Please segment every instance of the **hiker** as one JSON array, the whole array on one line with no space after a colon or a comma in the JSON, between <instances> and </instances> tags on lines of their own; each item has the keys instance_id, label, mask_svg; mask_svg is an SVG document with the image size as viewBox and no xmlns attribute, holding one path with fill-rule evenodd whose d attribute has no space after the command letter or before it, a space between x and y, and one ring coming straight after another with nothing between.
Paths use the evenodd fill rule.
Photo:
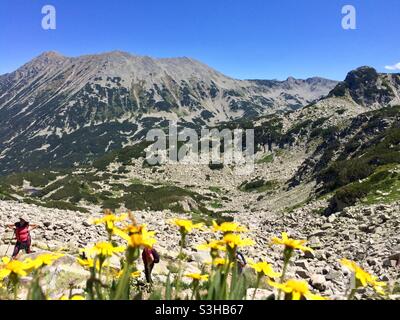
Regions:
<instances>
[{"instance_id":1,"label":"hiker","mask_svg":"<svg viewBox=\"0 0 400 320\"><path fill-rule=\"evenodd\" d=\"M153 248L154 249L145 248L142 253L142 258L144 265L144 269L147 283L152 283L152 281L151 274L155 263L159 263L160 259L158 252Z\"/></svg>"},{"instance_id":2,"label":"hiker","mask_svg":"<svg viewBox=\"0 0 400 320\"><path fill-rule=\"evenodd\" d=\"M25 216L21 216L19 222L16 223L12 225L8 225L8 228L14 229L14 231L16 238L17 242L16 242L12 256L14 260L18 255L21 250L25 250L27 254L31 253L31 237L30 232L38 227L37 225L30 225L28 221L29 219Z\"/></svg>"},{"instance_id":3,"label":"hiker","mask_svg":"<svg viewBox=\"0 0 400 320\"><path fill-rule=\"evenodd\" d=\"M236 252L236 257L238 272L240 274L242 274L243 270L247 263L243 254L239 251Z\"/></svg>"}]
</instances>

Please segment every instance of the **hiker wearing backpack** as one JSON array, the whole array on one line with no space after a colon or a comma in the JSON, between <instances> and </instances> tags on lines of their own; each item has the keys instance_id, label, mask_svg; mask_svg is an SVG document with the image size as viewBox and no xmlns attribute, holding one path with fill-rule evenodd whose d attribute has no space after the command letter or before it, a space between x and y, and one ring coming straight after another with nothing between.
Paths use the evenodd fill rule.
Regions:
<instances>
[{"instance_id":1,"label":"hiker wearing backpack","mask_svg":"<svg viewBox=\"0 0 400 320\"><path fill-rule=\"evenodd\" d=\"M159 263L160 259L158 252L153 248L154 249L145 248L142 253L142 258L144 265L144 270L146 278L147 283L152 283L152 281L151 274L155 263Z\"/></svg>"},{"instance_id":2,"label":"hiker wearing backpack","mask_svg":"<svg viewBox=\"0 0 400 320\"><path fill-rule=\"evenodd\" d=\"M14 233L17 241L16 242L12 256L14 260L18 255L21 250L25 250L27 254L31 253L31 237L30 232L38 227L37 225L31 225L28 221L29 219L25 216L21 216L19 222L16 223L8 226L9 228L14 229Z\"/></svg>"},{"instance_id":3,"label":"hiker wearing backpack","mask_svg":"<svg viewBox=\"0 0 400 320\"><path fill-rule=\"evenodd\" d=\"M242 274L243 270L247 263L245 258L243 254L239 251L237 251L236 254L236 258L237 266L239 274Z\"/></svg>"}]
</instances>

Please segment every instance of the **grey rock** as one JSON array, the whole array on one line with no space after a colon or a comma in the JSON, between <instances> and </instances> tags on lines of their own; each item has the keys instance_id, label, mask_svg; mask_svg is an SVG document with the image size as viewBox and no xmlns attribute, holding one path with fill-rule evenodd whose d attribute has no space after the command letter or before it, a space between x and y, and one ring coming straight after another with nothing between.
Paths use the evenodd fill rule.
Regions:
<instances>
[{"instance_id":1,"label":"grey rock","mask_svg":"<svg viewBox=\"0 0 400 320\"><path fill-rule=\"evenodd\" d=\"M325 277L322 275L317 274L313 274L311 277L310 282L312 286L316 289L320 291L325 291L327 287L327 285Z\"/></svg>"},{"instance_id":2,"label":"grey rock","mask_svg":"<svg viewBox=\"0 0 400 320\"><path fill-rule=\"evenodd\" d=\"M322 225L321 228L323 230L331 229L333 226L333 224L331 223L326 223Z\"/></svg>"},{"instance_id":3,"label":"grey rock","mask_svg":"<svg viewBox=\"0 0 400 320\"><path fill-rule=\"evenodd\" d=\"M297 269L295 273L297 276L303 279L305 279L309 278L309 275L307 271L303 269Z\"/></svg>"}]
</instances>

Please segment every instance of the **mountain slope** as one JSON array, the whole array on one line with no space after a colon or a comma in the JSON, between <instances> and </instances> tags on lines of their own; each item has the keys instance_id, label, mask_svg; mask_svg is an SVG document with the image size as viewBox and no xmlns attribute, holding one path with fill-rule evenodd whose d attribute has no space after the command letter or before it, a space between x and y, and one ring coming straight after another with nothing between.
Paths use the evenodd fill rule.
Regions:
<instances>
[{"instance_id":1,"label":"mountain slope","mask_svg":"<svg viewBox=\"0 0 400 320\"><path fill-rule=\"evenodd\" d=\"M398 173L400 161L400 105L398 105L400 93L400 74L378 74L373 68L363 67L349 73L344 82L338 84L336 88L324 99L318 102L312 108L305 108L297 113L296 119L320 119L320 127L313 126L313 131L309 126L316 121L309 121L302 130L302 134L305 139L305 145L309 146L314 145L311 152L289 182L291 188L312 181L316 181L315 196L328 196L330 200L329 206L325 212L328 214L339 211L348 206L354 205L358 201L366 201L372 203L386 200L391 201L400 197L398 181ZM298 135L291 140L298 141L303 137ZM309 115L313 112L313 118Z\"/></svg>"},{"instance_id":2,"label":"mountain slope","mask_svg":"<svg viewBox=\"0 0 400 320\"><path fill-rule=\"evenodd\" d=\"M232 79L195 60L187 58L161 59L132 55L119 51L109 53L69 58L54 52L46 52L12 73L0 76L0 174L15 171L23 171L49 167L62 167L89 161L107 152L141 140L148 129L166 124L165 120L178 120L184 123L200 126L243 117L252 117L279 110L296 109L324 96L335 86L337 82L316 78L301 80L289 79L283 82L244 81Z\"/></svg>"}]
</instances>

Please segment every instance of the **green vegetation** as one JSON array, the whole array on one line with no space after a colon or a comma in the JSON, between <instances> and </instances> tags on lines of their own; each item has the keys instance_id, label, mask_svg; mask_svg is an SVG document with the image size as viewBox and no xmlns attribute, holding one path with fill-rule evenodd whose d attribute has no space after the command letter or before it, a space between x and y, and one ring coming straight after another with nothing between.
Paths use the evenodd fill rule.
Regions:
<instances>
[{"instance_id":1,"label":"green vegetation","mask_svg":"<svg viewBox=\"0 0 400 320\"><path fill-rule=\"evenodd\" d=\"M165 186L157 187L146 185L133 184L126 188L126 193L121 199L127 208L133 210L141 210L149 208L152 210L164 210L169 209L176 212L182 212L183 210L182 205L179 203L186 199L190 199L197 203L197 201L203 200L203 197L194 192L188 191L178 187L170 186Z\"/></svg>"},{"instance_id":2,"label":"green vegetation","mask_svg":"<svg viewBox=\"0 0 400 320\"><path fill-rule=\"evenodd\" d=\"M369 204L380 203L389 203L400 200L400 167L395 165L380 166L372 175L370 175L367 179L349 184L337 190L333 197L331 198L329 207L327 210L328 215L330 213L339 211L346 207L353 205L359 201Z\"/></svg>"},{"instance_id":3,"label":"green vegetation","mask_svg":"<svg viewBox=\"0 0 400 320\"><path fill-rule=\"evenodd\" d=\"M40 198L44 198L57 201L69 201L73 203L77 203L81 201L86 201L90 203L97 204L99 203L99 198L95 191L100 190L100 186L94 181L99 178L91 175L88 174L84 175L70 175L51 184L43 189L34 196Z\"/></svg>"},{"instance_id":4,"label":"green vegetation","mask_svg":"<svg viewBox=\"0 0 400 320\"><path fill-rule=\"evenodd\" d=\"M273 154L268 154L270 155L266 155L262 158L257 161L257 164L267 164L273 162L274 158Z\"/></svg>"},{"instance_id":5,"label":"green vegetation","mask_svg":"<svg viewBox=\"0 0 400 320\"><path fill-rule=\"evenodd\" d=\"M211 203L211 207L215 209L219 209L223 207L222 203L219 202L219 201L215 201Z\"/></svg>"},{"instance_id":6,"label":"green vegetation","mask_svg":"<svg viewBox=\"0 0 400 320\"><path fill-rule=\"evenodd\" d=\"M56 179L57 175L60 175L61 172L45 171L38 171L36 172L29 172L17 173L4 177L0 177L0 185L10 185L18 187L22 187L24 180L30 182L31 186L36 187L41 187L45 186L52 181Z\"/></svg>"},{"instance_id":7,"label":"green vegetation","mask_svg":"<svg viewBox=\"0 0 400 320\"><path fill-rule=\"evenodd\" d=\"M286 212L291 213L297 209L302 207L307 204L310 200L309 198L305 200L295 204L293 206L287 207L285 209Z\"/></svg>"},{"instance_id":8,"label":"green vegetation","mask_svg":"<svg viewBox=\"0 0 400 320\"><path fill-rule=\"evenodd\" d=\"M229 215L228 214L227 216L228 212L214 212L210 211L206 214L202 213L198 211L195 211L191 213L193 222L196 223L203 223L208 226L211 226L213 221L215 221L219 224L223 223L224 222L233 222L235 218Z\"/></svg>"},{"instance_id":9,"label":"green vegetation","mask_svg":"<svg viewBox=\"0 0 400 320\"><path fill-rule=\"evenodd\" d=\"M280 149L278 150L277 150L275 154L277 156L275 157L280 157L284 156L285 152L284 150Z\"/></svg>"},{"instance_id":10,"label":"green vegetation","mask_svg":"<svg viewBox=\"0 0 400 320\"><path fill-rule=\"evenodd\" d=\"M367 178L370 175L381 165L400 163L400 128L391 128L380 135L364 146L357 154L362 154L351 159L338 161L335 162L317 176L317 180L318 184L321 180L324 184L324 193L326 193L349 184L353 182Z\"/></svg>"},{"instance_id":11,"label":"green vegetation","mask_svg":"<svg viewBox=\"0 0 400 320\"><path fill-rule=\"evenodd\" d=\"M143 184L143 183L139 178L135 178L131 180L131 184Z\"/></svg>"},{"instance_id":12,"label":"green vegetation","mask_svg":"<svg viewBox=\"0 0 400 320\"><path fill-rule=\"evenodd\" d=\"M88 211L87 209L77 206L69 202L61 201L37 201L33 199L27 198L23 201L26 203L44 207L49 208L53 208L63 210L77 211L85 213L89 212Z\"/></svg>"},{"instance_id":13,"label":"green vegetation","mask_svg":"<svg viewBox=\"0 0 400 320\"><path fill-rule=\"evenodd\" d=\"M125 166L131 164L132 159L146 158L146 154L145 149L152 144L152 142L142 141L133 146L126 147L122 149L119 149L107 154L95 161L94 161L93 165L96 169L104 171L111 163L116 162L120 162Z\"/></svg>"},{"instance_id":14,"label":"green vegetation","mask_svg":"<svg viewBox=\"0 0 400 320\"><path fill-rule=\"evenodd\" d=\"M223 193L223 190L221 188L214 186L212 186L208 188L209 190L216 193L221 194Z\"/></svg>"},{"instance_id":15,"label":"green vegetation","mask_svg":"<svg viewBox=\"0 0 400 320\"><path fill-rule=\"evenodd\" d=\"M334 126L329 126L331 127L324 128L318 127L312 130L310 134L310 138L321 138L325 140L333 136L337 131L338 133L338 128Z\"/></svg>"},{"instance_id":16,"label":"green vegetation","mask_svg":"<svg viewBox=\"0 0 400 320\"><path fill-rule=\"evenodd\" d=\"M7 189L9 188L6 188L0 185L0 200L16 200L16 198L11 195L9 190Z\"/></svg>"},{"instance_id":17,"label":"green vegetation","mask_svg":"<svg viewBox=\"0 0 400 320\"><path fill-rule=\"evenodd\" d=\"M263 179L258 179L253 181L249 182L246 181L240 185L239 189L244 192L257 192L261 193L262 192L266 192L275 190L278 185L277 181L271 180L273 181L266 181Z\"/></svg>"},{"instance_id":18,"label":"green vegetation","mask_svg":"<svg viewBox=\"0 0 400 320\"><path fill-rule=\"evenodd\" d=\"M323 184L319 191L319 195L325 195L333 193L329 207L326 211L327 214L339 211L360 201L368 203L391 202L399 199L398 182L399 176L395 168L400 164L400 126L398 120L400 106L396 106L366 113L359 119L353 121L353 125L357 126L357 132L342 148L343 150L336 160L330 163L336 150L340 147L339 141L335 140L328 144L318 164L316 178L318 184ZM388 122L393 124L386 129Z\"/></svg>"}]
</instances>

